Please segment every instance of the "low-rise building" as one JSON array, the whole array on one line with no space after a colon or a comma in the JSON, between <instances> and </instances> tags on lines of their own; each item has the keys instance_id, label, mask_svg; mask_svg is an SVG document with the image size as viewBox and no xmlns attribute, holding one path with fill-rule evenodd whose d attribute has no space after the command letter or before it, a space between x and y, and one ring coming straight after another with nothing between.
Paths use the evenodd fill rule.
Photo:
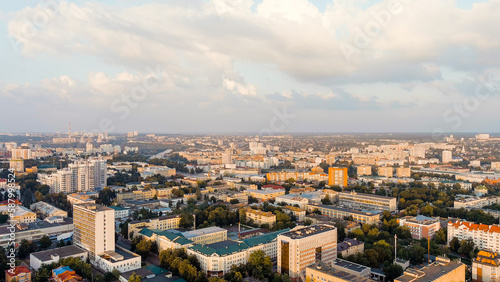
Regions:
<instances>
[{"instance_id":1,"label":"low-rise building","mask_svg":"<svg viewBox=\"0 0 500 282\"><path fill-rule=\"evenodd\" d=\"M95 265L102 270L106 272L112 272L115 268L122 273L125 272L141 268L141 256L119 247L113 251L114 250L109 250L102 253L96 255L95 261Z\"/></svg>"},{"instance_id":2,"label":"low-rise building","mask_svg":"<svg viewBox=\"0 0 500 282\"><path fill-rule=\"evenodd\" d=\"M500 197L468 197L466 198L458 199L454 201L454 207L455 209L462 208L482 208L482 207L500 203Z\"/></svg>"},{"instance_id":3,"label":"low-rise building","mask_svg":"<svg viewBox=\"0 0 500 282\"><path fill-rule=\"evenodd\" d=\"M499 281L500 277L500 257L498 253L485 250L480 250L476 258L472 262L472 281L476 282L481 281L488 282Z\"/></svg>"},{"instance_id":4,"label":"low-rise building","mask_svg":"<svg viewBox=\"0 0 500 282\"><path fill-rule=\"evenodd\" d=\"M32 277L31 273L32 274L31 270L24 266L14 266L16 267L5 270L5 281L8 282L14 281L19 282L31 282Z\"/></svg>"},{"instance_id":5,"label":"low-rise building","mask_svg":"<svg viewBox=\"0 0 500 282\"><path fill-rule=\"evenodd\" d=\"M392 197L383 196L353 192L339 192L339 205L349 208L355 209L366 210L386 210L392 212L396 211L397 207L397 199Z\"/></svg>"},{"instance_id":6,"label":"low-rise building","mask_svg":"<svg viewBox=\"0 0 500 282\"><path fill-rule=\"evenodd\" d=\"M371 269L368 267L355 263L345 260L337 258L332 264L332 268L349 273L349 274L359 276L357 277L369 278L371 274Z\"/></svg>"},{"instance_id":7,"label":"low-rise building","mask_svg":"<svg viewBox=\"0 0 500 282\"><path fill-rule=\"evenodd\" d=\"M170 229L179 228L179 225L181 217L178 215L173 215L171 216L162 216L157 218L141 220L136 221L132 221L128 223L128 233L134 232L134 234L143 228L155 229L162 230L166 230Z\"/></svg>"},{"instance_id":8,"label":"low-rise building","mask_svg":"<svg viewBox=\"0 0 500 282\"><path fill-rule=\"evenodd\" d=\"M380 218L379 214L368 213L350 209L340 208L332 206L326 205L307 205L307 210L311 212L318 210L320 214L326 216L337 219L341 219L350 218L354 221L361 224L377 224Z\"/></svg>"},{"instance_id":9,"label":"low-rise building","mask_svg":"<svg viewBox=\"0 0 500 282\"><path fill-rule=\"evenodd\" d=\"M115 212L115 218L119 219L124 218L128 218L130 215L130 210L129 208L125 208L120 206L109 206L109 208L113 209Z\"/></svg>"},{"instance_id":10,"label":"low-rise building","mask_svg":"<svg viewBox=\"0 0 500 282\"><path fill-rule=\"evenodd\" d=\"M264 185L261 190L252 189L246 190L244 191L248 194L247 195L260 200L263 201L267 201L271 199L274 199L279 196L284 195L285 195L285 188L281 186L273 185Z\"/></svg>"},{"instance_id":11,"label":"low-rise building","mask_svg":"<svg viewBox=\"0 0 500 282\"><path fill-rule=\"evenodd\" d=\"M74 204L78 204L95 203L95 200L91 198L91 197L89 194L85 193L75 193L67 195L67 199L72 205Z\"/></svg>"},{"instance_id":12,"label":"low-rise building","mask_svg":"<svg viewBox=\"0 0 500 282\"><path fill-rule=\"evenodd\" d=\"M399 219L400 226L405 226L409 228L412 236L412 238L419 240L423 238L428 238L432 239L437 231L442 227L439 220L434 218L428 217L421 215L415 217L407 216L403 218Z\"/></svg>"},{"instance_id":13,"label":"low-rise building","mask_svg":"<svg viewBox=\"0 0 500 282\"><path fill-rule=\"evenodd\" d=\"M301 222L305 220L306 212L305 210L297 207L291 206L285 206L282 208L284 212L294 215L297 219L297 221Z\"/></svg>"},{"instance_id":14,"label":"low-rise building","mask_svg":"<svg viewBox=\"0 0 500 282\"><path fill-rule=\"evenodd\" d=\"M57 262L61 259L72 257L76 257L81 259L82 261L86 261L88 257L88 252L74 245L69 246L32 253L30 255L30 267L37 271L43 265L51 264L52 263Z\"/></svg>"},{"instance_id":15,"label":"low-rise building","mask_svg":"<svg viewBox=\"0 0 500 282\"><path fill-rule=\"evenodd\" d=\"M53 206L45 202L36 202L30 206L30 209L37 212L45 217L58 216L67 217L67 212Z\"/></svg>"},{"instance_id":16,"label":"low-rise building","mask_svg":"<svg viewBox=\"0 0 500 282\"><path fill-rule=\"evenodd\" d=\"M337 252L342 255L343 259L350 255L355 255L359 253L363 253L364 251L364 242L354 239L349 238L345 238L343 242L337 244Z\"/></svg>"},{"instance_id":17,"label":"low-rise building","mask_svg":"<svg viewBox=\"0 0 500 282\"><path fill-rule=\"evenodd\" d=\"M268 227L273 227L276 222L276 215L270 212L266 212L259 210L255 210L251 208L247 208L246 211L246 219L248 223L251 219L254 223L256 223L260 225L264 224L268 224L270 226Z\"/></svg>"},{"instance_id":18,"label":"low-rise building","mask_svg":"<svg viewBox=\"0 0 500 282\"><path fill-rule=\"evenodd\" d=\"M23 206L17 205L11 208L8 207L8 205L3 205L1 206L0 207L0 214L7 215L9 215L9 219L16 224L19 223L31 223L36 221L37 220L37 216L34 212L27 208Z\"/></svg>"},{"instance_id":19,"label":"low-rise building","mask_svg":"<svg viewBox=\"0 0 500 282\"><path fill-rule=\"evenodd\" d=\"M322 282L326 281L337 282L370 282L374 281L368 278L356 275L350 273L328 265L319 263L306 267L306 272L305 274L306 282Z\"/></svg>"},{"instance_id":20,"label":"low-rise building","mask_svg":"<svg viewBox=\"0 0 500 282\"><path fill-rule=\"evenodd\" d=\"M290 206L298 205L300 207L298 208L304 209L309 202L309 200L298 195L290 194L286 195L283 195L276 197L275 202L279 204L280 203L284 203Z\"/></svg>"}]
</instances>

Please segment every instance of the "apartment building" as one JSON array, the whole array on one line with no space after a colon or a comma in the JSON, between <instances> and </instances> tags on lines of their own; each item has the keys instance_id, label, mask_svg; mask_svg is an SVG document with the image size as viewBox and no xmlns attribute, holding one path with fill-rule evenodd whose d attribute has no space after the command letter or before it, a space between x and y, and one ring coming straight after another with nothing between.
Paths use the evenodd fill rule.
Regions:
<instances>
[{"instance_id":1,"label":"apartment building","mask_svg":"<svg viewBox=\"0 0 500 282\"><path fill-rule=\"evenodd\" d=\"M399 219L400 226L405 226L409 228L412 236L412 238L419 240L423 238L428 238L432 239L437 231L441 228L440 220L420 215L415 217L407 216L403 218Z\"/></svg>"},{"instance_id":2,"label":"apartment building","mask_svg":"<svg viewBox=\"0 0 500 282\"><path fill-rule=\"evenodd\" d=\"M305 227L301 226L284 233L279 234L277 238L278 255L277 260L277 273L288 274L292 280L297 281L302 277L303 278L305 274L306 267L318 262L329 264L333 262L337 257L337 230L334 226L322 224L323 225L317 225Z\"/></svg>"},{"instance_id":3,"label":"apartment building","mask_svg":"<svg viewBox=\"0 0 500 282\"><path fill-rule=\"evenodd\" d=\"M140 229L145 228L163 230L173 229L175 228L179 228L180 219L181 219L180 215L174 215L170 216L162 216L157 218L149 219L134 221L129 222L128 227L128 231L129 235L132 231L135 235Z\"/></svg>"},{"instance_id":4,"label":"apartment building","mask_svg":"<svg viewBox=\"0 0 500 282\"><path fill-rule=\"evenodd\" d=\"M347 168L346 168L329 167L328 172L328 185L331 186L335 186L346 187L348 183L348 172Z\"/></svg>"},{"instance_id":5,"label":"apartment building","mask_svg":"<svg viewBox=\"0 0 500 282\"><path fill-rule=\"evenodd\" d=\"M30 206L30 209L44 216L44 217L59 216L66 217L68 216L67 212L53 206L45 202L36 202Z\"/></svg>"},{"instance_id":6,"label":"apartment building","mask_svg":"<svg viewBox=\"0 0 500 282\"><path fill-rule=\"evenodd\" d=\"M283 195L276 197L275 202L279 204L280 203L284 203L291 206L297 205L302 209L306 208L305 207L309 202L309 200L298 195L294 194L290 194L286 195Z\"/></svg>"},{"instance_id":7,"label":"apartment building","mask_svg":"<svg viewBox=\"0 0 500 282\"><path fill-rule=\"evenodd\" d=\"M361 165L357 167L357 175L360 176L367 175L371 175L372 173L372 167L370 166Z\"/></svg>"},{"instance_id":8,"label":"apartment building","mask_svg":"<svg viewBox=\"0 0 500 282\"><path fill-rule=\"evenodd\" d=\"M324 173L306 172L274 172L270 173L267 173L266 177L268 181L273 182L282 182L286 181L290 179L294 179L296 181L316 181L314 182L328 181L328 174Z\"/></svg>"},{"instance_id":9,"label":"apartment building","mask_svg":"<svg viewBox=\"0 0 500 282\"><path fill-rule=\"evenodd\" d=\"M492 162L491 165L491 169L494 170L500 170L500 162Z\"/></svg>"},{"instance_id":10,"label":"apartment building","mask_svg":"<svg viewBox=\"0 0 500 282\"><path fill-rule=\"evenodd\" d=\"M313 212L317 209L320 213L320 214L328 217L337 219L352 218L352 220L358 223L365 224L377 224L381 218L378 214L374 214L355 210L353 210L326 205L307 205L307 211Z\"/></svg>"},{"instance_id":11,"label":"apartment building","mask_svg":"<svg viewBox=\"0 0 500 282\"><path fill-rule=\"evenodd\" d=\"M276 185L264 185L261 190L253 189L249 189L245 191L247 195L260 200L263 201L267 201L271 199L274 199L279 196L284 195L286 191L284 187Z\"/></svg>"},{"instance_id":12,"label":"apartment building","mask_svg":"<svg viewBox=\"0 0 500 282\"><path fill-rule=\"evenodd\" d=\"M297 218L297 221L301 222L305 220L306 212L305 210L294 206L283 206L282 208L284 212L293 215Z\"/></svg>"},{"instance_id":13,"label":"apartment building","mask_svg":"<svg viewBox=\"0 0 500 282\"><path fill-rule=\"evenodd\" d=\"M457 200L454 201L454 208L458 209L459 208L482 208L482 207L500 203L500 197L472 197L470 198L465 198Z\"/></svg>"},{"instance_id":14,"label":"apartment building","mask_svg":"<svg viewBox=\"0 0 500 282\"><path fill-rule=\"evenodd\" d=\"M366 194L354 192L339 192L339 205L349 208L355 209L366 210L386 210L392 212L397 211L397 199L392 197L381 196L372 194Z\"/></svg>"},{"instance_id":15,"label":"apartment building","mask_svg":"<svg viewBox=\"0 0 500 282\"><path fill-rule=\"evenodd\" d=\"M95 200L93 199L88 195L80 193L75 193L67 195L67 199L72 205L75 204L88 204L95 203Z\"/></svg>"},{"instance_id":16,"label":"apartment building","mask_svg":"<svg viewBox=\"0 0 500 282\"><path fill-rule=\"evenodd\" d=\"M349 238L345 238L343 242L337 244L337 253L341 254L343 258L345 258L350 255L356 255L356 254L364 252L364 243L365 242L354 239Z\"/></svg>"},{"instance_id":17,"label":"apartment building","mask_svg":"<svg viewBox=\"0 0 500 282\"><path fill-rule=\"evenodd\" d=\"M484 249L489 250L495 252L500 252L500 226L496 225L475 224L475 223L464 221L458 221L454 223L449 222L447 230L447 239L449 244L451 240L455 237L460 241L469 239L473 240L475 246L479 249Z\"/></svg>"},{"instance_id":18,"label":"apartment building","mask_svg":"<svg viewBox=\"0 0 500 282\"><path fill-rule=\"evenodd\" d=\"M396 170L396 174L398 178L407 178L411 177L411 169L408 167L397 167Z\"/></svg>"},{"instance_id":19,"label":"apartment building","mask_svg":"<svg viewBox=\"0 0 500 282\"><path fill-rule=\"evenodd\" d=\"M30 269L24 266L16 266L13 268L5 270L5 281L8 282L14 281L19 282L31 282L32 277L32 273Z\"/></svg>"},{"instance_id":20,"label":"apartment building","mask_svg":"<svg viewBox=\"0 0 500 282\"><path fill-rule=\"evenodd\" d=\"M451 261L450 259L439 257L437 257L435 262L427 266L418 269L409 268L404 271L404 274L394 280L394 282L426 282L430 281L435 282L466 281L465 279L466 265L461 262L457 261Z\"/></svg>"},{"instance_id":21,"label":"apartment building","mask_svg":"<svg viewBox=\"0 0 500 282\"><path fill-rule=\"evenodd\" d=\"M148 200L153 199L156 194L156 189L145 189L141 190L137 190L127 193L117 193L116 195L116 199L118 203L121 203L125 201L136 200Z\"/></svg>"},{"instance_id":22,"label":"apartment building","mask_svg":"<svg viewBox=\"0 0 500 282\"><path fill-rule=\"evenodd\" d=\"M498 253L486 250L480 250L476 258L472 262L472 282L491 282L500 280L500 257Z\"/></svg>"},{"instance_id":23,"label":"apartment building","mask_svg":"<svg viewBox=\"0 0 500 282\"><path fill-rule=\"evenodd\" d=\"M388 177L393 177L393 171L394 171L393 167L383 166L379 167L378 168L378 174L379 176Z\"/></svg>"},{"instance_id":24,"label":"apartment building","mask_svg":"<svg viewBox=\"0 0 500 282\"><path fill-rule=\"evenodd\" d=\"M246 220L248 223L251 219L254 223L256 223L260 225L264 224L268 224L272 228L276 222L276 215L270 212L266 212L259 210L255 210L251 208L247 208L246 211Z\"/></svg>"}]
</instances>

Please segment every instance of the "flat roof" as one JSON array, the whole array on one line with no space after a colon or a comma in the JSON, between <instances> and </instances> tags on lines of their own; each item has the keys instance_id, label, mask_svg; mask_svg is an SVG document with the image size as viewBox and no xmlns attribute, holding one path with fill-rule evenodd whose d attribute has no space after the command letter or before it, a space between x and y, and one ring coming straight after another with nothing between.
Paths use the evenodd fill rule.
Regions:
<instances>
[{"instance_id":1,"label":"flat roof","mask_svg":"<svg viewBox=\"0 0 500 282\"><path fill-rule=\"evenodd\" d=\"M377 216L377 214L369 213L361 211L349 209L332 206L326 205L307 205L310 206L314 206L323 208L328 209L340 211L356 214L368 216Z\"/></svg>"},{"instance_id":2,"label":"flat roof","mask_svg":"<svg viewBox=\"0 0 500 282\"><path fill-rule=\"evenodd\" d=\"M359 264L348 261L341 259L336 259L333 263L334 266L337 266L342 268L349 269L349 270L361 273L363 270L367 270L367 269L371 271L370 268Z\"/></svg>"},{"instance_id":3,"label":"flat roof","mask_svg":"<svg viewBox=\"0 0 500 282\"><path fill-rule=\"evenodd\" d=\"M203 235L210 234L218 232L227 232L227 230L219 227L213 226L214 227L209 227L195 230L184 232L182 232L182 235L186 238L191 239L189 238L197 237Z\"/></svg>"},{"instance_id":4,"label":"flat roof","mask_svg":"<svg viewBox=\"0 0 500 282\"><path fill-rule=\"evenodd\" d=\"M74 245L68 245L70 246L59 247L61 248L51 249L47 250L33 253L31 253L31 255L43 262L46 261L52 260L52 256L54 255L58 255L61 259L66 257L73 256L79 254L86 253L88 252Z\"/></svg>"},{"instance_id":5,"label":"flat roof","mask_svg":"<svg viewBox=\"0 0 500 282\"><path fill-rule=\"evenodd\" d=\"M288 237L292 239L296 239L305 238L314 235L337 229L335 227L323 224L319 224L321 225L315 225L306 227L280 234L280 236L284 236Z\"/></svg>"},{"instance_id":6,"label":"flat roof","mask_svg":"<svg viewBox=\"0 0 500 282\"><path fill-rule=\"evenodd\" d=\"M445 275L463 265L463 263L455 261L451 261L447 263L442 262L438 261L428 266L422 268L418 270L414 269L407 269L402 276L395 279L395 281L408 282L417 282L422 281L420 282L434 281L439 278ZM465 277L462 278L465 279Z\"/></svg>"}]
</instances>

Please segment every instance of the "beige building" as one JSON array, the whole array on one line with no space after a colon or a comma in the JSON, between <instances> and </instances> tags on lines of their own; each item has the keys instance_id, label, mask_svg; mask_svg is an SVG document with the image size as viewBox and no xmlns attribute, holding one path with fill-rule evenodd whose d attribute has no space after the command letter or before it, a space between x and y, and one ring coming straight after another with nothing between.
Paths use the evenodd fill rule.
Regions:
<instances>
[{"instance_id":1,"label":"beige building","mask_svg":"<svg viewBox=\"0 0 500 282\"><path fill-rule=\"evenodd\" d=\"M355 255L359 253L363 253L364 251L364 243L365 242L354 239L349 238L345 238L343 242L337 244L337 252L342 255L343 259L350 255Z\"/></svg>"},{"instance_id":2,"label":"beige building","mask_svg":"<svg viewBox=\"0 0 500 282\"><path fill-rule=\"evenodd\" d=\"M153 199L156 194L156 189L146 189L142 190L138 190L127 193L117 193L116 195L116 199L118 203L122 203L123 201L134 200L148 200Z\"/></svg>"},{"instance_id":3,"label":"beige building","mask_svg":"<svg viewBox=\"0 0 500 282\"><path fill-rule=\"evenodd\" d=\"M454 223L449 222L447 229L447 240L449 245L451 240L455 237L460 241L469 239L473 240L475 246L479 249L483 249L489 250L495 252L500 252L500 226L494 225L476 224L472 222L458 221Z\"/></svg>"},{"instance_id":4,"label":"beige building","mask_svg":"<svg viewBox=\"0 0 500 282\"><path fill-rule=\"evenodd\" d=\"M66 217L68 216L67 212L53 206L45 202L36 202L30 206L30 209L44 216L45 217L57 216Z\"/></svg>"},{"instance_id":5,"label":"beige building","mask_svg":"<svg viewBox=\"0 0 500 282\"><path fill-rule=\"evenodd\" d=\"M309 212L313 212L317 209L320 213L322 215L333 218L338 219L342 219L352 217L352 220L358 223L365 224L378 224L380 220L380 216L377 214L368 213L360 211L341 208L336 207L328 205L307 205L307 209Z\"/></svg>"},{"instance_id":6,"label":"beige building","mask_svg":"<svg viewBox=\"0 0 500 282\"><path fill-rule=\"evenodd\" d=\"M432 239L437 231L441 228L440 220L421 215L417 215L419 216L413 217L409 216L399 219L400 226L405 226L409 228L412 236L412 238L419 240L424 238L428 238Z\"/></svg>"},{"instance_id":7,"label":"beige building","mask_svg":"<svg viewBox=\"0 0 500 282\"><path fill-rule=\"evenodd\" d=\"M260 224L258 225L267 224L271 227L273 227L276 222L276 215L270 212L266 212L259 210L255 210L251 208L247 208L246 211L246 218L247 224L251 219L255 223Z\"/></svg>"},{"instance_id":8,"label":"beige building","mask_svg":"<svg viewBox=\"0 0 500 282\"><path fill-rule=\"evenodd\" d=\"M333 282L374 282L371 279L353 274L347 272L324 264L315 264L306 268L306 272L305 276L306 278L306 282L322 282L326 281Z\"/></svg>"},{"instance_id":9,"label":"beige building","mask_svg":"<svg viewBox=\"0 0 500 282\"><path fill-rule=\"evenodd\" d=\"M277 273L288 274L293 280L304 279L306 272L306 268L316 262L321 262L326 264L330 264L337 258L337 230L334 226L324 224L305 227L302 226L295 228L291 231L280 234L277 238L278 255L277 260Z\"/></svg>"},{"instance_id":10,"label":"beige building","mask_svg":"<svg viewBox=\"0 0 500 282\"><path fill-rule=\"evenodd\" d=\"M15 171L16 172L24 172L25 167L24 166L24 160L22 159L11 159L9 162L9 168Z\"/></svg>"},{"instance_id":11,"label":"beige building","mask_svg":"<svg viewBox=\"0 0 500 282\"><path fill-rule=\"evenodd\" d=\"M357 175L360 176L367 175L371 175L372 173L372 167L370 166L366 166L362 165L357 167Z\"/></svg>"},{"instance_id":12,"label":"beige building","mask_svg":"<svg viewBox=\"0 0 500 282\"><path fill-rule=\"evenodd\" d=\"M95 203L95 200L90 197L90 196L82 194L76 193L71 194L67 195L67 199L72 205L75 204L82 204L91 203Z\"/></svg>"},{"instance_id":13,"label":"beige building","mask_svg":"<svg viewBox=\"0 0 500 282\"><path fill-rule=\"evenodd\" d=\"M500 258L498 253L485 250L481 250L473 261L472 264L472 282L491 282L500 280Z\"/></svg>"},{"instance_id":14,"label":"beige building","mask_svg":"<svg viewBox=\"0 0 500 282\"><path fill-rule=\"evenodd\" d=\"M466 265L460 262L456 261L451 261L445 258L437 257L435 262L428 266L423 267L418 270L410 268L406 269L403 275L395 279L394 282L426 282L430 281L435 282L466 282L465 277Z\"/></svg>"},{"instance_id":15,"label":"beige building","mask_svg":"<svg viewBox=\"0 0 500 282\"><path fill-rule=\"evenodd\" d=\"M10 219L13 223L17 224L18 223L31 223L36 221L37 217L36 213L27 208L23 206L17 205L13 208L9 208L8 205L3 205L1 206L0 207L0 214L9 215L10 215ZM9 211L11 210L9 209L14 209L13 213Z\"/></svg>"},{"instance_id":16,"label":"beige building","mask_svg":"<svg viewBox=\"0 0 500 282\"><path fill-rule=\"evenodd\" d=\"M411 177L411 169L408 167L397 167L396 170L396 174L398 178L407 178Z\"/></svg>"},{"instance_id":17,"label":"beige building","mask_svg":"<svg viewBox=\"0 0 500 282\"><path fill-rule=\"evenodd\" d=\"M274 199L279 196L284 195L285 195L285 190L284 188L280 186L267 187L265 186L270 186L272 185L267 185L263 186L261 190L251 189L244 191L248 194L247 195L260 200L263 201L267 201L271 199Z\"/></svg>"},{"instance_id":18,"label":"beige building","mask_svg":"<svg viewBox=\"0 0 500 282\"><path fill-rule=\"evenodd\" d=\"M393 167L390 167L385 166L381 167L378 167L378 174L379 176L388 177L393 177Z\"/></svg>"},{"instance_id":19,"label":"beige building","mask_svg":"<svg viewBox=\"0 0 500 282\"><path fill-rule=\"evenodd\" d=\"M89 251L89 260L94 261L98 255L107 251L115 251L115 233L114 210L106 207L93 204L76 204L73 206L74 242L75 245Z\"/></svg>"},{"instance_id":20,"label":"beige building","mask_svg":"<svg viewBox=\"0 0 500 282\"><path fill-rule=\"evenodd\" d=\"M292 214L298 219L296 220L301 222L305 220L306 211L303 209L297 207L291 206L284 206L283 209L283 211L289 214Z\"/></svg>"},{"instance_id":21,"label":"beige building","mask_svg":"<svg viewBox=\"0 0 500 282\"><path fill-rule=\"evenodd\" d=\"M171 216L162 216L157 218L149 219L134 221L129 222L128 227L128 233L134 232L134 236L140 229L145 228L162 230L166 230L170 229L179 228L179 225L181 217L178 215L173 215Z\"/></svg>"},{"instance_id":22,"label":"beige building","mask_svg":"<svg viewBox=\"0 0 500 282\"><path fill-rule=\"evenodd\" d=\"M392 212L397 211L397 199L392 197L382 196L372 194L368 194L353 192L339 192L339 205L349 208L355 209L366 210L386 210Z\"/></svg>"}]
</instances>

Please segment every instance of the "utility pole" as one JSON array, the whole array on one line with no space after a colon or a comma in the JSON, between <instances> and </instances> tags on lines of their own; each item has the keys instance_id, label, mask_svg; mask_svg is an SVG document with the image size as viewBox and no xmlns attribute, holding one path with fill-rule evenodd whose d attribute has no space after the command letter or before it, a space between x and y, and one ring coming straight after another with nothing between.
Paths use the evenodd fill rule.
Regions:
<instances>
[{"instance_id":1,"label":"utility pole","mask_svg":"<svg viewBox=\"0 0 500 282\"><path fill-rule=\"evenodd\" d=\"M397 255L397 234L395 234L394 237L395 241L394 242L395 252L394 263L396 263Z\"/></svg>"}]
</instances>

